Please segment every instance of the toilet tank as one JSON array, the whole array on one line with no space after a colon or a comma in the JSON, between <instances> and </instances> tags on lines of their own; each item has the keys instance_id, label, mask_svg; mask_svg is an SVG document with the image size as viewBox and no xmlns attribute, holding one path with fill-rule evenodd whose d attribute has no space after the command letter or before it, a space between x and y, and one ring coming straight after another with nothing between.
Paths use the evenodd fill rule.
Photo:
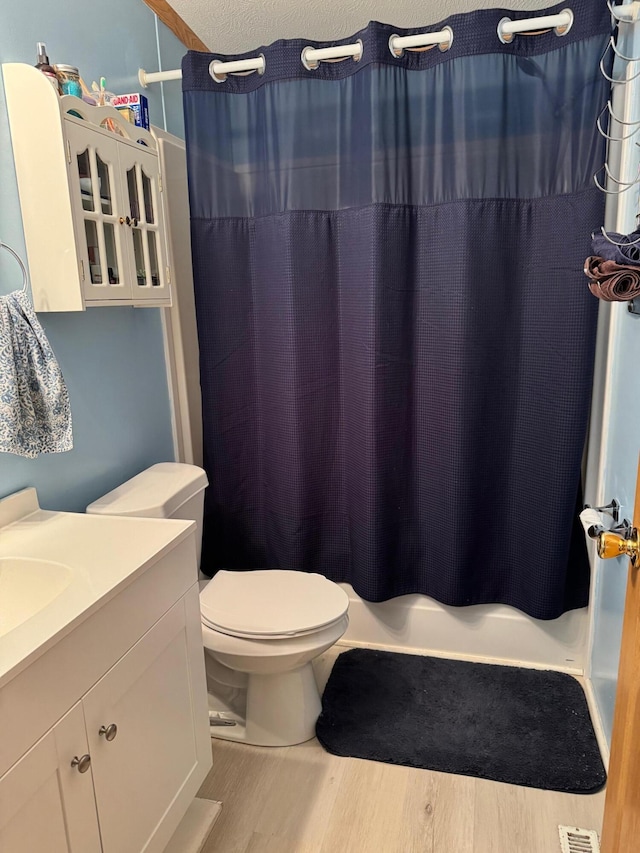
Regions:
<instances>
[{"instance_id":1,"label":"toilet tank","mask_svg":"<svg viewBox=\"0 0 640 853\"><path fill-rule=\"evenodd\" d=\"M204 492L208 482L206 473L199 467L183 463L158 463L140 473L89 505L85 511L92 514L113 515L136 517L165 518L192 520L197 523L196 540L198 567L200 563L201 551Z\"/></svg>"}]
</instances>

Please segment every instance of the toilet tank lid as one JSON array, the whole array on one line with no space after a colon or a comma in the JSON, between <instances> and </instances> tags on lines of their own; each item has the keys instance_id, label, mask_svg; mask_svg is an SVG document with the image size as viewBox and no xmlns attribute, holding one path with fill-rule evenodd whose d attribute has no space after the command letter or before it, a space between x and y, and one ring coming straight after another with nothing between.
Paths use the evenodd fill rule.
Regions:
<instances>
[{"instance_id":1,"label":"toilet tank lid","mask_svg":"<svg viewBox=\"0 0 640 853\"><path fill-rule=\"evenodd\" d=\"M199 492L204 490L208 483L206 473L199 467L183 463L158 463L143 471L88 506L87 513L97 514L159 518L169 518L183 504Z\"/></svg>"}]
</instances>

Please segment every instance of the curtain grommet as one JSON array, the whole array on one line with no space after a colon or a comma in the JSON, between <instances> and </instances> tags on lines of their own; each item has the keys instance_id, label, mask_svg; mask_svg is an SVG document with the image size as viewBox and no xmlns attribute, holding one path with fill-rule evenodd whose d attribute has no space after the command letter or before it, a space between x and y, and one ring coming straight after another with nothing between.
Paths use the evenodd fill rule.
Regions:
<instances>
[{"instance_id":1,"label":"curtain grommet","mask_svg":"<svg viewBox=\"0 0 640 853\"><path fill-rule=\"evenodd\" d=\"M209 73L214 82L219 83L225 83L229 75L234 76L247 76L257 72L260 77L266 72L266 59L263 52L256 57L253 57L249 60L232 61L225 63L217 59L211 61L209 65ZM226 67L232 67L231 71L220 71ZM255 64L257 60L259 64ZM237 70L233 70L234 66Z\"/></svg>"},{"instance_id":2,"label":"curtain grommet","mask_svg":"<svg viewBox=\"0 0 640 853\"><path fill-rule=\"evenodd\" d=\"M222 64L221 60L212 60L209 65L209 73L214 82L218 83L222 83L226 82L227 74L223 73L219 75L216 71L216 67Z\"/></svg>"},{"instance_id":3,"label":"curtain grommet","mask_svg":"<svg viewBox=\"0 0 640 853\"><path fill-rule=\"evenodd\" d=\"M389 38L388 43L389 50L391 54L394 58L401 58L405 52L402 48L396 49L394 46L394 40L399 37L397 33L393 33Z\"/></svg>"},{"instance_id":4,"label":"curtain grommet","mask_svg":"<svg viewBox=\"0 0 640 853\"><path fill-rule=\"evenodd\" d=\"M316 71L319 67L319 61L315 61L315 63L311 64L308 58L309 52L313 50L313 47L307 46L301 51L301 60L302 64L306 70L311 71Z\"/></svg>"},{"instance_id":5,"label":"curtain grommet","mask_svg":"<svg viewBox=\"0 0 640 853\"><path fill-rule=\"evenodd\" d=\"M300 56L303 67L310 71L316 71L319 67L321 62L326 62L333 63L345 61L351 57L354 62L358 62L363 58L364 48L362 39L358 39L356 42L345 46L331 46L327 48L314 48L309 45L305 46L302 51ZM358 51L348 50L342 54L340 52L342 48L352 48L357 47ZM312 59L312 54L322 54L318 57Z\"/></svg>"},{"instance_id":6,"label":"curtain grommet","mask_svg":"<svg viewBox=\"0 0 640 853\"><path fill-rule=\"evenodd\" d=\"M224 83L227 78L227 74L216 74L216 66L223 64L219 59L212 59L209 65L209 75L214 82L219 83Z\"/></svg>"},{"instance_id":7,"label":"curtain grommet","mask_svg":"<svg viewBox=\"0 0 640 853\"><path fill-rule=\"evenodd\" d=\"M454 36L452 28L449 26L445 26L442 31L448 33L449 37L448 42L440 42L438 45L440 51L444 52L448 51L451 47L453 42Z\"/></svg>"},{"instance_id":8,"label":"curtain grommet","mask_svg":"<svg viewBox=\"0 0 640 853\"><path fill-rule=\"evenodd\" d=\"M509 34L503 33L503 25L507 23L511 23L512 19L507 16L501 18L497 26L497 35L500 42L504 44L510 44L514 38L514 34Z\"/></svg>"},{"instance_id":9,"label":"curtain grommet","mask_svg":"<svg viewBox=\"0 0 640 853\"><path fill-rule=\"evenodd\" d=\"M555 35L561 37L567 34L572 28L574 21L574 14L570 8L565 8L558 15L550 16L543 16L539 20L544 22L541 26L549 28L538 30L534 29L536 19L534 18L523 21L517 22L516 32L505 32L504 29L507 24L515 23L507 15L499 20L497 28L497 35L500 42L504 44L508 44L512 43L516 34L534 36L548 33L553 31ZM551 29L550 25L557 20L561 16L565 16L567 19L566 23L561 23ZM531 29L526 29L522 25L531 25Z\"/></svg>"},{"instance_id":10,"label":"curtain grommet","mask_svg":"<svg viewBox=\"0 0 640 853\"><path fill-rule=\"evenodd\" d=\"M428 50L437 44L440 52L446 52L451 48L454 36L452 28L446 25L438 35L446 34L448 40L439 42L425 42L424 45L418 45L415 47L409 47L405 49L412 52ZM395 33L389 37L388 43L389 51L394 58L402 58L406 50L402 47L396 47L394 43L396 39L402 38ZM430 34L424 33L425 36Z\"/></svg>"},{"instance_id":11,"label":"curtain grommet","mask_svg":"<svg viewBox=\"0 0 640 853\"><path fill-rule=\"evenodd\" d=\"M569 16L569 20L568 23L554 28L554 32L556 36L561 37L567 35L573 25L574 21L574 14L570 8L566 8L562 10L560 14L564 14Z\"/></svg>"}]
</instances>

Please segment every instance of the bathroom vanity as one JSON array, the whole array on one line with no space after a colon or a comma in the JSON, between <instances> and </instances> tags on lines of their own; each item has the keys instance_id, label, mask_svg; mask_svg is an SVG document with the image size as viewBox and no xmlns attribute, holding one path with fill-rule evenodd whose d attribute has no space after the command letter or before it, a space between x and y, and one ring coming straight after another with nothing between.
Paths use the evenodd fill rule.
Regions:
<instances>
[{"instance_id":1,"label":"bathroom vanity","mask_svg":"<svg viewBox=\"0 0 640 853\"><path fill-rule=\"evenodd\" d=\"M92 516L39 510L35 490L27 489L0 502L0 849L17 853L72 851L76 853L154 853L165 849L211 765L211 756L198 594L193 522ZM50 591L28 598L28 574L41 571L57 578ZM37 612L27 612L31 599Z\"/></svg>"}]
</instances>

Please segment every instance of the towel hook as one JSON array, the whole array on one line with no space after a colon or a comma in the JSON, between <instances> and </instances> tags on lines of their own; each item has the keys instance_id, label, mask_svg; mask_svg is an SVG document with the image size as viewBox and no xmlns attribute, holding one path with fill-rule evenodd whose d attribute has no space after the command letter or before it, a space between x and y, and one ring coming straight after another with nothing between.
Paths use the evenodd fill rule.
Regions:
<instances>
[{"instance_id":1,"label":"towel hook","mask_svg":"<svg viewBox=\"0 0 640 853\"><path fill-rule=\"evenodd\" d=\"M640 57L635 57L627 56L623 54L617 49L615 41L613 36L610 37L609 45L615 54L621 59L627 62L635 62L640 60Z\"/></svg>"},{"instance_id":2,"label":"towel hook","mask_svg":"<svg viewBox=\"0 0 640 853\"><path fill-rule=\"evenodd\" d=\"M604 78L613 85L624 85L629 82L640 77L640 70L633 75L627 78L623 78L617 79L611 77L605 72L603 63L605 58L606 50L601 59L599 64L600 70ZM628 61L637 61L640 57L636 58Z\"/></svg>"},{"instance_id":3,"label":"towel hook","mask_svg":"<svg viewBox=\"0 0 640 853\"><path fill-rule=\"evenodd\" d=\"M8 245L1 240L0 241L0 248L6 249L15 259L19 265L22 271L23 279L22 292L26 292L28 280L28 276L26 267L24 263L18 253Z\"/></svg>"},{"instance_id":4,"label":"towel hook","mask_svg":"<svg viewBox=\"0 0 640 853\"><path fill-rule=\"evenodd\" d=\"M640 243L640 239L634 241L618 242L612 239L607 233L604 227L605 226L601 226L601 232L604 238L610 243L619 247L639 245Z\"/></svg>"},{"instance_id":5,"label":"towel hook","mask_svg":"<svg viewBox=\"0 0 640 853\"><path fill-rule=\"evenodd\" d=\"M606 162L593 176L594 184L604 193L608 195L618 195L627 191L632 187L637 185L640 180L640 166L633 182L623 182L615 178L610 171ZM616 190L608 190L602 185L598 179L598 174L603 170L612 181L623 188Z\"/></svg>"},{"instance_id":6,"label":"towel hook","mask_svg":"<svg viewBox=\"0 0 640 853\"><path fill-rule=\"evenodd\" d=\"M610 99L601 111L596 121L596 125L599 132L604 138L614 142L619 142L633 137L638 131L640 127L640 121L632 122L621 121L612 110L611 102ZM603 129L601 121L606 111L619 124L625 126L631 126L635 128L630 133L617 137L613 137Z\"/></svg>"}]
</instances>

